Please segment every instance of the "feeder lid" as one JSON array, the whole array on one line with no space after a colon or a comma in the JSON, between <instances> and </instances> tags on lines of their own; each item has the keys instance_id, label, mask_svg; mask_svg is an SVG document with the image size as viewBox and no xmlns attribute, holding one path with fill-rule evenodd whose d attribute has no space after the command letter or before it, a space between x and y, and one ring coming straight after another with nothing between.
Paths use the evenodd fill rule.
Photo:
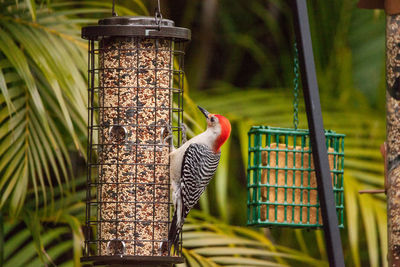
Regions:
<instances>
[{"instance_id":1,"label":"feeder lid","mask_svg":"<svg viewBox=\"0 0 400 267\"><path fill-rule=\"evenodd\" d=\"M98 25L82 27L82 38L93 40L97 40L102 37L118 36L125 37L141 37L158 38L156 37L165 38L170 38L178 40L187 41L191 39L191 32L188 28L174 27L174 21L167 19L162 19L160 25L157 25L155 17L139 16L114 16L109 18L99 19Z\"/></svg>"}]
</instances>

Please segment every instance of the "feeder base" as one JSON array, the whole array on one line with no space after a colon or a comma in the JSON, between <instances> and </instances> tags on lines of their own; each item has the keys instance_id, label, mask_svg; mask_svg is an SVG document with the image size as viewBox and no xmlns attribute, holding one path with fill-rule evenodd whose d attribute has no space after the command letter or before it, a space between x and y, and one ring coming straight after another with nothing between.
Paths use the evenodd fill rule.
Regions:
<instances>
[{"instance_id":1,"label":"feeder base","mask_svg":"<svg viewBox=\"0 0 400 267\"><path fill-rule=\"evenodd\" d=\"M91 264L95 266L103 265L104 266L124 266L128 265L133 266L170 266L174 264L184 263L184 258L180 257L164 256L91 256L87 257L82 257L79 261Z\"/></svg>"}]
</instances>

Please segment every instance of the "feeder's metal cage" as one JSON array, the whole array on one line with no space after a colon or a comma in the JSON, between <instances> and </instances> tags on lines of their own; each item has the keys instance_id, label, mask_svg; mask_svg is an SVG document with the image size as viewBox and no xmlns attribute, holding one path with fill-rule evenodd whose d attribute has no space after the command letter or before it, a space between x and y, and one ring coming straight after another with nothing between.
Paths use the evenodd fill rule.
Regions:
<instances>
[{"instance_id":1,"label":"feeder's metal cage","mask_svg":"<svg viewBox=\"0 0 400 267\"><path fill-rule=\"evenodd\" d=\"M315 175L310 138L308 130L278 128L261 126L253 126L249 132L249 153L247 174L248 204L248 219L247 224L251 226L261 226L268 227L275 226L305 228L319 228L323 226L321 217L320 206L318 198L316 174ZM345 135L336 133L332 131L325 131L326 142L336 205L339 227L343 228L344 212L343 170L344 160L344 139Z\"/></svg>"},{"instance_id":2,"label":"feeder's metal cage","mask_svg":"<svg viewBox=\"0 0 400 267\"><path fill-rule=\"evenodd\" d=\"M88 160L86 230L84 256L80 261L90 261L96 264L169 264L183 262L181 255L181 245L173 252L161 250L161 244L168 241L168 233L170 225L170 217L169 146L161 141L163 134L167 131L175 137L175 144L180 145L182 135L184 71L183 71L184 43L190 39L189 29L175 27L173 21L151 17L113 17L99 20L99 25L84 27L82 31L82 37L88 40L89 49L88 58Z\"/></svg>"}]
</instances>

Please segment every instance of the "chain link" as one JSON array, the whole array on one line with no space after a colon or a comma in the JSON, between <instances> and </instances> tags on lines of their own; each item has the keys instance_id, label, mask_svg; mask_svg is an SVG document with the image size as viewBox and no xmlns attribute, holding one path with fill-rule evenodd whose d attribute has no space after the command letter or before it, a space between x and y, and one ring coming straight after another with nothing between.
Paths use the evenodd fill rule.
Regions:
<instances>
[{"instance_id":1,"label":"chain link","mask_svg":"<svg viewBox=\"0 0 400 267\"><path fill-rule=\"evenodd\" d=\"M116 12L115 11L115 0L113 0L112 11L112 15L113 17L118 16Z\"/></svg>"},{"instance_id":2,"label":"chain link","mask_svg":"<svg viewBox=\"0 0 400 267\"><path fill-rule=\"evenodd\" d=\"M156 25L158 26L158 30L159 30L161 29L161 25L163 17L162 17L160 4L160 0L158 0L157 4L158 4L155 10L155 17Z\"/></svg>"},{"instance_id":3,"label":"chain link","mask_svg":"<svg viewBox=\"0 0 400 267\"><path fill-rule=\"evenodd\" d=\"M298 101L299 89L299 56L298 51L297 44L295 41L294 46L294 102L293 100L294 115L293 122L295 130L297 130L299 122L298 115L299 99Z\"/></svg>"}]
</instances>

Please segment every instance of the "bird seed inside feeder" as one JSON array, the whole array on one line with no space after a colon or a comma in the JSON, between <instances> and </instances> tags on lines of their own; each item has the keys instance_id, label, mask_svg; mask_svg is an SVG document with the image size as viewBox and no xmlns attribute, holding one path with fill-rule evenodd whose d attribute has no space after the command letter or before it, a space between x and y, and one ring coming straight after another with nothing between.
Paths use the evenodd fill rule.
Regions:
<instances>
[{"instance_id":1,"label":"bird seed inside feeder","mask_svg":"<svg viewBox=\"0 0 400 267\"><path fill-rule=\"evenodd\" d=\"M169 213L169 150L167 146L160 146L162 128L170 124L172 75L172 40L131 37L102 38L99 45L99 123L100 127L99 142L99 178L98 195L99 201L97 230L99 255L139 255L143 256L160 255L160 243L167 240Z\"/></svg>"}]
</instances>

